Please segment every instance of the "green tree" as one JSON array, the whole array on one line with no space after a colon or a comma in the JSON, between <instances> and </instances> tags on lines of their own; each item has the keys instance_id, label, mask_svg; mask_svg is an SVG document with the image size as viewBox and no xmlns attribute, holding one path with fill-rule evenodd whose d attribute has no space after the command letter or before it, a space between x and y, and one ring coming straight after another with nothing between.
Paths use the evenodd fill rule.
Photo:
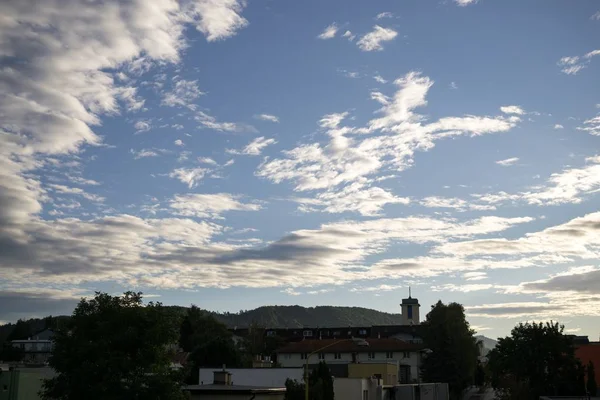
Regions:
<instances>
[{"instance_id":1,"label":"green tree","mask_svg":"<svg viewBox=\"0 0 600 400\"><path fill-rule=\"evenodd\" d=\"M563 334L564 327L556 323L534 323L518 324L511 332L511 336L498 339L498 345L488 355L489 360L488 365L491 375L491 381L500 398L509 399L537 399L542 395L555 396L565 396L582 395L584 390L583 377L583 368L575 356L572 338Z\"/></svg>"},{"instance_id":2,"label":"green tree","mask_svg":"<svg viewBox=\"0 0 600 400\"><path fill-rule=\"evenodd\" d=\"M592 361L589 361L589 362L586 369L587 369L587 380L586 387L587 391L592 397L596 396L597 392L597 385L595 377L595 370L594 365Z\"/></svg>"},{"instance_id":3,"label":"green tree","mask_svg":"<svg viewBox=\"0 0 600 400\"><path fill-rule=\"evenodd\" d=\"M181 388L181 380L179 374L171 369L169 346L177 340L177 322L173 320L173 315L160 304L151 302L143 305L141 293L126 292L123 296L112 296L98 291L93 299L81 299L67 325L55 332L53 351L49 361L50 365L58 373L55 377L45 381L41 393L44 399L74 400L78 399L95 400L109 399L113 400L140 399L172 400L185 398Z\"/></svg>"},{"instance_id":4,"label":"green tree","mask_svg":"<svg viewBox=\"0 0 600 400\"><path fill-rule=\"evenodd\" d=\"M333 400L334 398L333 378L330 370L326 363L322 360L310 373L308 378L309 384L309 400ZM287 379L285 384L286 388L285 400L305 400L305 384L295 380Z\"/></svg>"},{"instance_id":5,"label":"green tree","mask_svg":"<svg viewBox=\"0 0 600 400\"><path fill-rule=\"evenodd\" d=\"M4 343L0 349L0 361L8 362L21 361L24 356L24 351L19 348L15 347L9 343Z\"/></svg>"},{"instance_id":6,"label":"green tree","mask_svg":"<svg viewBox=\"0 0 600 400\"><path fill-rule=\"evenodd\" d=\"M425 382L441 382L448 383L451 398L458 398L463 389L472 384L477 364L478 350L476 338L466 319L463 306L457 303L451 303L447 305L438 301L427 315L423 330L423 338L425 346L430 350L423 363L422 370L422 377Z\"/></svg>"},{"instance_id":7,"label":"green tree","mask_svg":"<svg viewBox=\"0 0 600 400\"><path fill-rule=\"evenodd\" d=\"M19 319L10 333L6 339L9 342L13 340L25 340L29 338L32 334L30 324L26 321Z\"/></svg>"},{"instance_id":8,"label":"green tree","mask_svg":"<svg viewBox=\"0 0 600 400\"><path fill-rule=\"evenodd\" d=\"M193 304L188 310L181 323L179 343L181 348L185 351L190 353L188 360L190 367L189 374L186 380L187 383L194 384L198 384L198 374L197 372L200 367L220 367L224 364L229 367L238 367L242 366L242 353L233 340L232 335L228 330L226 326L213 317Z\"/></svg>"}]
</instances>

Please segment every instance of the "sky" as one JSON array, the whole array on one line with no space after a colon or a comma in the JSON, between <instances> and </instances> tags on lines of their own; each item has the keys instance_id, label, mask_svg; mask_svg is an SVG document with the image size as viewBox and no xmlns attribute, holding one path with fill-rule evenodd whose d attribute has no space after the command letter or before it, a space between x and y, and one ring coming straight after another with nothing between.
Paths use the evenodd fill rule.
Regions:
<instances>
[{"instance_id":1,"label":"sky","mask_svg":"<svg viewBox=\"0 0 600 400\"><path fill-rule=\"evenodd\" d=\"M359 306L397 313L410 285L425 314L436 301L463 303L469 322L479 333L491 337L506 336L519 321L560 321L568 331L598 340L600 319L600 4L594 0L387 0L365 1L331 0L121 0L4 0L0 8L0 321L70 313L79 299L99 291L117 294L128 290L143 291L147 300L233 312L265 305L332 305Z\"/></svg>"}]
</instances>

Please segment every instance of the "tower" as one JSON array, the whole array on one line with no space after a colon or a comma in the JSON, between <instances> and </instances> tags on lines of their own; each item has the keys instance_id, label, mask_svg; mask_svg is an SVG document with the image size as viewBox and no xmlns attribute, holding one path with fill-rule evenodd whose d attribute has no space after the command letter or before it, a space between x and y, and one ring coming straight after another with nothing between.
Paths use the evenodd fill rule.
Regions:
<instances>
[{"instance_id":1,"label":"tower","mask_svg":"<svg viewBox=\"0 0 600 400\"><path fill-rule=\"evenodd\" d=\"M402 325L417 325L420 323L419 312L420 305L417 298L411 298L411 290L409 286L409 294L408 298L402 299L401 308L402 311L401 322Z\"/></svg>"}]
</instances>

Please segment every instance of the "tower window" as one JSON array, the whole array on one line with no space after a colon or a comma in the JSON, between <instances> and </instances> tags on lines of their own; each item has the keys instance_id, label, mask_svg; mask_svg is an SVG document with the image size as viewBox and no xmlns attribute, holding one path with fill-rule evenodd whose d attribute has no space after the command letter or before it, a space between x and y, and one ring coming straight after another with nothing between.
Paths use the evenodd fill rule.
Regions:
<instances>
[{"instance_id":1,"label":"tower window","mask_svg":"<svg viewBox=\"0 0 600 400\"><path fill-rule=\"evenodd\" d=\"M407 314L409 319L412 319L413 317L413 312L412 305L408 305L407 308Z\"/></svg>"}]
</instances>

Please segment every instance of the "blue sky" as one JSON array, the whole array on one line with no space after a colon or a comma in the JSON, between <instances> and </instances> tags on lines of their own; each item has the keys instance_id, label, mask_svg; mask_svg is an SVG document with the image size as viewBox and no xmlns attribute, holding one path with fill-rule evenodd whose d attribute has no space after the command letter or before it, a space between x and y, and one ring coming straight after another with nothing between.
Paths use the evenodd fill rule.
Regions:
<instances>
[{"instance_id":1,"label":"blue sky","mask_svg":"<svg viewBox=\"0 0 600 400\"><path fill-rule=\"evenodd\" d=\"M167 304L195 304L211 310L234 311L272 304L357 305L396 313L410 285L425 311L438 300L462 302L473 327L491 337L507 334L517 321L554 319L563 322L569 331L597 339L600 307L600 195L600 6L594 1L409 0L350 2L346 1L188 0L112 1L53 0L35 8L32 1L3 1L0 28L0 223L0 302L0 321L70 312L77 299L99 290L118 293L132 288Z\"/></svg>"}]
</instances>

